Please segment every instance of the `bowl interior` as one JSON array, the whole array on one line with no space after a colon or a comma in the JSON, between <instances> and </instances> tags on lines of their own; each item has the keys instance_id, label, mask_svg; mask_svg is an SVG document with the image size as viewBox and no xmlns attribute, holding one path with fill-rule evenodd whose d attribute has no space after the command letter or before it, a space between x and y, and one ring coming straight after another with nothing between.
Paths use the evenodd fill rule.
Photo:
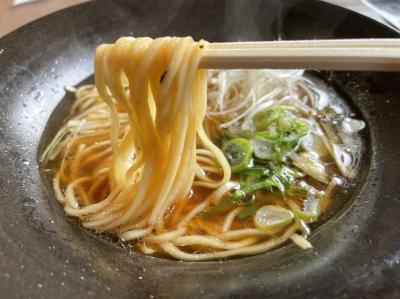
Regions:
<instances>
[{"instance_id":1,"label":"bowl interior","mask_svg":"<svg viewBox=\"0 0 400 299\"><path fill-rule=\"evenodd\" d=\"M397 136L395 128L399 127L400 75L396 73L341 72L319 72L318 76L331 84L367 121L369 132L365 137L368 143L368 160L361 173L361 181L347 206L311 237L315 250L304 252L291 245L258 256L217 262L187 263L145 256L118 247L87 234L75 223L67 218L42 179L38 165L38 154L44 141L52 136L51 129L45 127L47 123L61 123L71 97L65 95L63 86L76 85L92 75L94 49L99 43L110 42L123 35L145 36L184 35L216 41L375 37L399 37L397 33L360 15L317 1L298 0L280 1L219 1L171 0L166 6L164 1L110 1L100 0L61 11L26 26L0 40L0 153L0 202L0 274L5 278L0 281L0 288L6 297L53 297L66 298L71 296L122 297L157 297L162 295L180 298L195 297L241 297L245 296L294 298L312 295L316 297L355 295L360 291L390 294L398 286L400 257L396 241L400 229L393 226L400 212L396 195L399 191L397 172L400 162L395 141ZM63 98L62 104L53 112Z\"/></svg>"}]
</instances>

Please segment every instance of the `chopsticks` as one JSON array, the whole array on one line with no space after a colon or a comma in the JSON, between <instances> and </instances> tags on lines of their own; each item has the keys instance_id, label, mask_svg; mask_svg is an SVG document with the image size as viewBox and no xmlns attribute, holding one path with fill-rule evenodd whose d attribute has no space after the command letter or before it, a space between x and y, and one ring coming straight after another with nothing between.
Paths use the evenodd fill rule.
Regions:
<instances>
[{"instance_id":1,"label":"chopsticks","mask_svg":"<svg viewBox=\"0 0 400 299\"><path fill-rule=\"evenodd\" d=\"M313 40L291 41L251 42L210 43L203 56L200 62L200 68L217 69L233 69L237 68L244 69L270 68L285 69L307 69L330 70L387 71L400 71L400 39L348 39L344 40Z\"/></svg>"}]
</instances>

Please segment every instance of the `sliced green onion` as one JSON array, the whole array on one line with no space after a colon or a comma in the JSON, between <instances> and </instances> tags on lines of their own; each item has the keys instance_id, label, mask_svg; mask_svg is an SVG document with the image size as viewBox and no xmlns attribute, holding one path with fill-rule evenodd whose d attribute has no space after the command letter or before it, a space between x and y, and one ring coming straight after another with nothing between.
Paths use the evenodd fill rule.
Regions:
<instances>
[{"instance_id":1,"label":"sliced green onion","mask_svg":"<svg viewBox=\"0 0 400 299\"><path fill-rule=\"evenodd\" d=\"M250 163L253 151L251 143L247 139L241 138L236 138L231 140L224 144L222 150L228 161L231 167L232 173L237 173L241 171L247 167Z\"/></svg>"},{"instance_id":2,"label":"sliced green onion","mask_svg":"<svg viewBox=\"0 0 400 299\"><path fill-rule=\"evenodd\" d=\"M321 213L321 208L323 201L324 197L319 194L313 194L315 195L319 195L319 198L315 196L311 196L313 197L304 200L304 207L303 211L297 210L292 210L293 213L297 218L302 220L308 223L317 222L318 218Z\"/></svg>"},{"instance_id":3,"label":"sliced green onion","mask_svg":"<svg viewBox=\"0 0 400 299\"><path fill-rule=\"evenodd\" d=\"M316 222L318 220L318 216L314 214L310 214L303 212L299 210L292 210L293 214L298 218L308 223Z\"/></svg>"},{"instance_id":4,"label":"sliced green onion","mask_svg":"<svg viewBox=\"0 0 400 299\"><path fill-rule=\"evenodd\" d=\"M281 115L283 111L281 108L274 107L276 108L270 108L259 112L254 115L253 119L253 123L257 131L267 130L270 125L277 120L278 120Z\"/></svg>"},{"instance_id":5,"label":"sliced green onion","mask_svg":"<svg viewBox=\"0 0 400 299\"><path fill-rule=\"evenodd\" d=\"M261 189L272 191L272 189L274 186L276 187L274 182L270 179L265 179L265 180L257 182L256 183L247 185L246 187L242 189L243 192L248 193L252 193L258 190L262 190Z\"/></svg>"},{"instance_id":6,"label":"sliced green onion","mask_svg":"<svg viewBox=\"0 0 400 299\"><path fill-rule=\"evenodd\" d=\"M254 204L254 205L249 206L243 209L238 215L238 216L240 219L244 219L254 215L257 211L259 209L259 205Z\"/></svg>"},{"instance_id":7,"label":"sliced green onion","mask_svg":"<svg viewBox=\"0 0 400 299\"><path fill-rule=\"evenodd\" d=\"M247 206L254 205L256 201L256 197L255 194L247 193L249 194L245 194L245 196L239 199L236 203L237 205L242 206Z\"/></svg>"},{"instance_id":8,"label":"sliced green onion","mask_svg":"<svg viewBox=\"0 0 400 299\"><path fill-rule=\"evenodd\" d=\"M291 223L294 217L292 213L288 210L284 208L277 206L272 205L268 205L258 209L254 218L254 223L257 228L263 230L272 230L278 228L282 228Z\"/></svg>"},{"instance_id":9,"label":"sliced green onion","mask_svg":"<svg viewBox=\"0 0 400 299\"><path fill-rule=\"evenodd\" d=\"M299 144L301 138L307 134L310 130L309 125L304 120L295 117L291 113L284 110L279 106L258 112L253 118L253 123L258 131L251 140L254 148L254 154L256 158L263 159L282 161L285 159L286 155L296 149Z\"/></svg>"},{"instance_id":10,"label":"sliced green onion","mask_svg":"<svg viewBox=\"0 0 400 299\"><path fill-rule=\"evenodd\" d=\"M256 167L248 168L247 168L241 171L241 174L245 174L247 175L259 177L263 176L267 176L270 175L271 172L270 169L264 167L258 166L254 166Z\"/></svg>"},{"instance_id":11,"label":"sliced green onion","mask_svg":"<svg viewBox=\"0 0 400 299\"><path fill-rule=\"evenodd\" d=\"M253 137L254 136L254 132L250 130L244 129L230 128L226 130L224 130L224 135L228 137L228 139L238 138L242 138L249 139Z\"/></svg>"},{"instance_id":12,"label":"sliced green onion","mask_svg":"<svg viewBox=\"0 0 400 299\"><path fill-rule=\"evenodd\" d=\"M272 141L278 138L279 136L279 134L278 129L276 125L273 124L269 126L268 129L261 131L256 132L256 134L262 137Z\"/></svg>"},{"instance_id":13,"label":"sliced green onion","mask_svg":"<svg viewBox=\"0 0 400 299\"><path fill-rule=\"evenodd\" d=\"M263 137L258 133L256 133L256 134L250 141L252 145L253 149L254 156L259 159L264 160L274 160L275 156L274 146L274 142L270 140Z\"/></svg>"},{"instance_id":14,"label":"sliced green onion","mask_svg":"<svg viewBox=\"0 0 400 299\"><path fill-rule=\"evenodd\" d=\"M283 194L285 193L286 189L284 184L281 180L281 178L276 175L273 175L271 178L272 181L275 187Z\"/></svg>"},{"instance_id":15,"label":"sliced green onion","mask_svg":"<svg viewBox=\"0 0 400 299\"><path fill-rule=\"evenodd\" d=\"M279 128L281 132L286 132L291 130L292 128L292 126L293 118L286 115L287 116L283 116L281 113L281 117L279 117L277 121L278 121Z\"/></svg>"},{"instance_id":16,"label":"sliced green onion","mask_svg":"<svg viewBox=\"0 0 400 299\"><path fill-rule=\"evenodd\" d=\"M280 182L284 187L286 189L290 189L293 184L294 183L296 178L298 177L299 173L286 166L282 166L275 174L275 176Z\"/></svg>"},{"instance_id":17,"label":"sliced green onion","mask_svg":"<svg viewBox=\"0 0 400 299\"><path fill-rule=\"evenodd\" d=\"M245 195L245 193L244 192L240 190L236 190L229 198L223 201L222 201L216 206L212 208L203 214L203 216L208 217L213 215L219 212L225 208L241 200Z\"/></svg>"},{"instance_id":18,"label":"sliced green onion","mask_svg":"<svg viewBox=\"0 0 400 299\"><path fill-rule=\"evenodd\" d=\"M303 135L307 134L309 130L309 125L304 121L298 118L296 118L292 123L292 129L296 132Z\"/></svg>"},{"instance_id":19,"label":"sliced green onion","mask_svg":"<svg viewBox=\"0 0 400 299\"><path fill-rule=\"evenodd\" d=\"M278 175L280 174L275 174L270 177L253 183L249 183L245 184L245 186L242 190L247 193L252 193L256 191L261 190L272 191L274 187L275 188L277 189L282 193L284 193L289 186L287 186L287 182L283 180L281 176Z\"/></svg>"}]
</instances>

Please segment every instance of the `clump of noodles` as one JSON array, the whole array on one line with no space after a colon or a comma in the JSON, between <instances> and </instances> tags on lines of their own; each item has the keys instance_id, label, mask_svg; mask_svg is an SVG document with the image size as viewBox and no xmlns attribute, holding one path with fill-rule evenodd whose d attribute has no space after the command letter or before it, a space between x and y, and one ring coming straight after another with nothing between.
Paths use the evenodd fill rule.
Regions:
<instances>
[{"instance_id":1,"label":"clump of noodles","mask_svg":"<svg viewBox=\"0 0 400 299\"><path fill-rule=\"evenodd\" d=\"M203 127L203 122L207 108L207 71L197 69L200 59L207 46L206 41L195 42L190 38L120 38L116 43L98 47L95 59L95 75L96 87L89 85L78 88L69 121L60 130L46 150L43 156L43 162L60 159L60 164L53 180L54 189L58 200L64 205L67 214L80 219L84 227L117 235L124 241L139 240L138 246L145 254L164 253L181 260L203 260L253 254L264 252L281 244L290 238L307 248L308 242L294 233L300 229L296 221L285 227L267 232L250 227L236 228L231 225L241 208L235 209L227 214L221 230L213 229L207 221L196 217L206 209L217 204L229 193L238 188L238 183L231 181L231 169L221 150L210 141ZM224 103L211 101L213 107L209 110L218 113L228 110L237 113L236 120L227 116L227 122L247 118L255 107L266 104L271 99L282 93L281 89L271 90L261 100L250 94L243 104L233 100ZM201 201L191 201L191 188L207 188L210 194ZM207 249L194 254L192 248ZM216 98L227 96L223 90Z\"/></svg>"}]
</instances>

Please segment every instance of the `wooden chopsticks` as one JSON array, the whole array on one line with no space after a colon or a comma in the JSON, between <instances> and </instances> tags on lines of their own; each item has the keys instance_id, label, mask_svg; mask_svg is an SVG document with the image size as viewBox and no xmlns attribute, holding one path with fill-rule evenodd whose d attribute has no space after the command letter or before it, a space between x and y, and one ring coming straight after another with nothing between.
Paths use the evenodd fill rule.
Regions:
<instances>
[{"instance_id":1,"label":"wooden chopsticks","mask_svg":"<svg viewBox=\"0 0 400 299\"><path fill-rule=\"evenodd\" d=\"M203 56L200 63L200 68L217 69L233 69L237 68L246 69L268 68L289 69L345 70L376 71L400 71L400 39L348 39L344 40L314 40L292 41L252 42L210 43Z\"/></svg>"}]
</instances>

